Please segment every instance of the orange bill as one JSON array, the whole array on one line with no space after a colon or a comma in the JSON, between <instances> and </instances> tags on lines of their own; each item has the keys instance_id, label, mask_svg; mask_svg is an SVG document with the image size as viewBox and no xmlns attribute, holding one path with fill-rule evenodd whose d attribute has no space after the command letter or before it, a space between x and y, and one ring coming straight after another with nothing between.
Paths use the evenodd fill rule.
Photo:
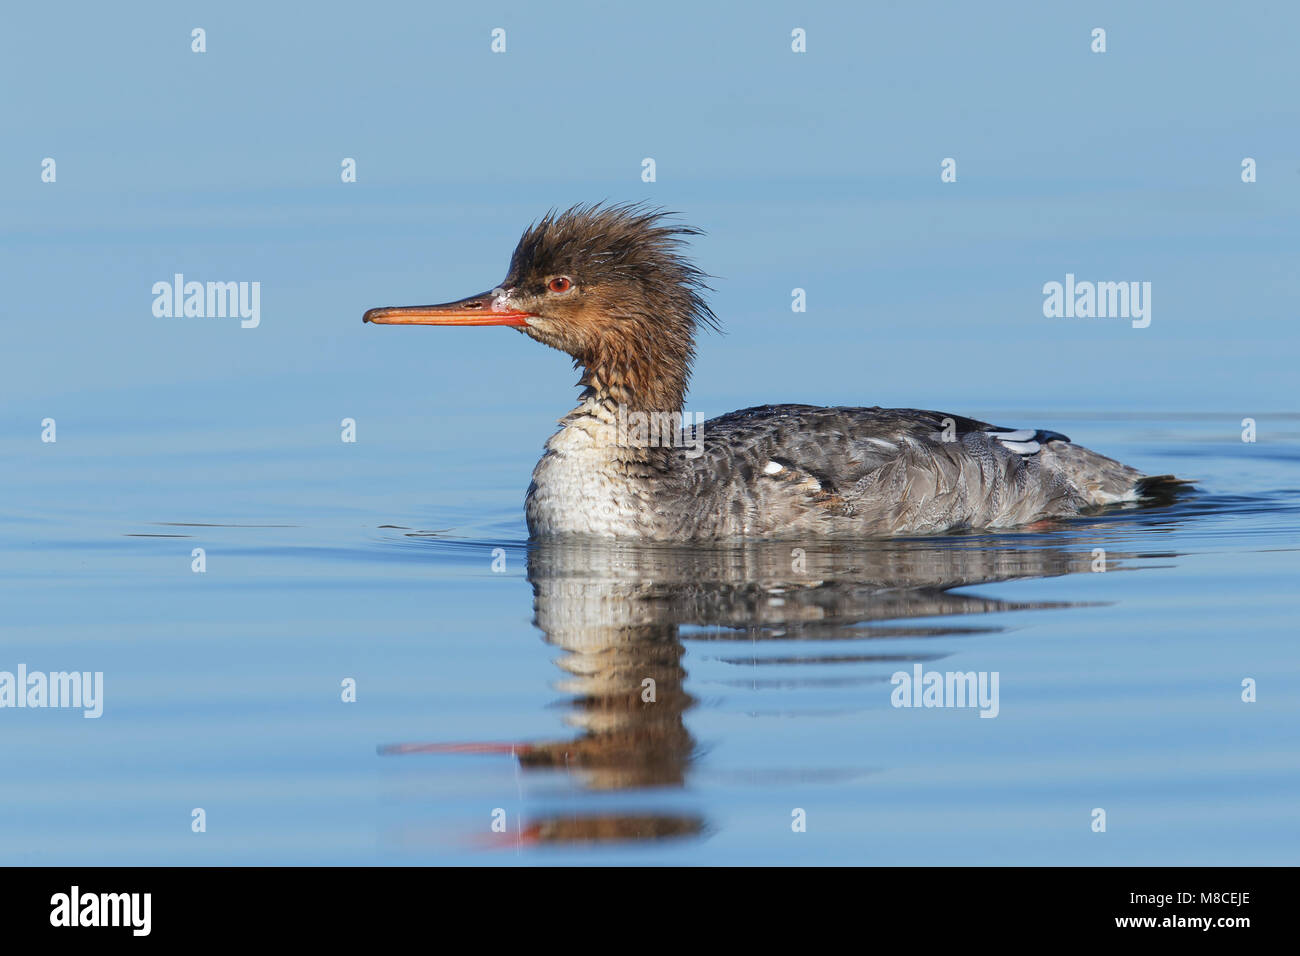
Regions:
<instances>
[{"instance_id":1,"label":"orange bill","mask_svg":"<svg viewBox=\"0 0 1300 956\"><path fill-rule=\"evenodd\" d=\"M433 305L377 308L367 311L363 317L363 322L383 324L466 326L502 326L523 327L534 314L500 306L498 294L495 290L456 301Z\"/></svg>"}]
</instances>

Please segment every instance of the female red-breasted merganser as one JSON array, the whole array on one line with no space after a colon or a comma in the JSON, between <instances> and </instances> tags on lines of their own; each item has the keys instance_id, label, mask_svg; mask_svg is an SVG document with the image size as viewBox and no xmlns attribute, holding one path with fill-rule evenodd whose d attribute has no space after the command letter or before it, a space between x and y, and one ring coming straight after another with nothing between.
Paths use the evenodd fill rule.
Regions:
<instances>
[{"instance_id":1,"label":"female red-breasted merganser","mask_svg":"<svg viewBox=\"0 0 1300 956\"><path fill-rule=\"evenodd\" d=\"M581 404L562 419L534 473L524 506L531 536L571 534L660 541L865 536L932 533L971 528L1010 528L1099 506L1160 496L1185 483L1168 475L1151 477L1076 444L1055 431L1003 428L964 417L923 410L789 405L762 406L731 413L682 431L682 413L698 327L717 323L704 297L706 276L682 255L683 239L700 233L642 205L596 205L549 214L525 232L514 252L506 279L490 292L440 305L371 309L363 320L379 324L508 326L569 355L583 368Z\"/></svg>"}]
</instances>

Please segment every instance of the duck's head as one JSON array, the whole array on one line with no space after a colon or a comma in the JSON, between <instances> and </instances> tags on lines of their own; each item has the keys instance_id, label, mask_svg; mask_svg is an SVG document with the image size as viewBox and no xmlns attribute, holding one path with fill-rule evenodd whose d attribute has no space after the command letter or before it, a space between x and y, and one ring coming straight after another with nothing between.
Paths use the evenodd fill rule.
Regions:
<instances>
[{"instance_id":1,"label":"duck's head","mask_svg":"<svg viewBox=\"0 0 1300 956\"><path fill-rule=\"evenodd\" d=\"M549 213L525 232L514 251L506 278L489 292L438 305L376 308L365 313L364 320L375 324L510 326L547 345L567 353L587 371L582 380L600 399L647 411L679 411L694 357L694 334L701 323L716 328L716 319L703 297L706 276L683 256L684 240L700 231L674 222L670 214L638 204L594 205Z\"/></svg>"}]
</instances>

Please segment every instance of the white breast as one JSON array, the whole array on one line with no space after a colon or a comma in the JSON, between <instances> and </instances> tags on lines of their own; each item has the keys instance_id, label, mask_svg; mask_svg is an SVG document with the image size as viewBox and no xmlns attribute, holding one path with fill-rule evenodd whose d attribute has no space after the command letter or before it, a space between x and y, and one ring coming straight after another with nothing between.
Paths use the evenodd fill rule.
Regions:
<instances>
[{"instance_id":1,"label":"white breast","mask_svg":"<svg viewBox=\"0 0 1300 956\"><path fill-rule=\"evenodd\" d=\"M548 441L545 454L534 470L533 481L525 506L530 532L535 535L578 533L610 537L637 537L644 533L638 520L648 489L628 481L616 466L615 427L583 409Z\"/></svg>"}]
</instances>

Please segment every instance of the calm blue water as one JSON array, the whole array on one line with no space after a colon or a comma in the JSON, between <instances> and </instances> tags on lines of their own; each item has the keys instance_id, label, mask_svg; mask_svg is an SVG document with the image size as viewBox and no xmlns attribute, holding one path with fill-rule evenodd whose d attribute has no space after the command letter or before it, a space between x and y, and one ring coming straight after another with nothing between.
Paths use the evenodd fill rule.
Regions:
<instances>
[{"instance_id":1,"label":"calm blue water","mask_svg":"<svg viewBox=\"0 0 1300 956\"><path fill-rule=\"evenodd\" d=\"M997 16L965 6L593 6L504 3L491 13L400 4L284 12L240 3L201 13L166 6L14 10L0 45L6 148L0 156L0 669L103 671L105 712L0 709L0 863L1295 863L1300 854L1300 659L1295 650L1300 503L1294 267L1300 248L1300 126L1294 9L1267 3L1236 19L1209 5L1099 5L1086 14L1029 3ZM500 279L520 229L551 206L603 198L659 201L709 231L694 247L728 334L704 337L688 409L708 415L773 401L936 407L1009 425L1053 428L1145 470L1196 478L1197 493L1165 508L1111 512L1040 531L829 547L814 543L699 550L528 547L521 500L542 443L575 396L568 360L508 331L363 328L363 309L477 293ZM1043 317L1041 288L1065 277L1153 283L1152 324ZM891 674L915 667L1000 674L999 713L891 707ZM180 272L194 280L261 282L261 322L154 316L152 286ZM490 29L509 29L508 53L488 53ZM1109 52L1089 53L1090 29L1108 27ZM808 54L789 52L791 27L808 29ZM939 160L957 158L958 182L939 183ZM190 53L192 27L208 29L208 53ZM342 158L357 159L358 182L339 182ZM789 311L794 287L807 289L808 312ZM1245 156L1258 160L1258 182L1240 182ZM640 181L645 156L658 160L658 181ZM40 181L42 158L57 159L57 181ZM342 419L356 420L357 442L340 441Z\"/></svg>"},{"instance_id":2,"label":"calm blue water","mask_svg":"<svg viewBox=\"0 0 1300 956\"><path fill-rule=\"evenodd\" d=\"M1298 671L1294 649L1298 525L1295 452L1219 440L1199 418L1058 416L1052 420L1120 455L1202 478L1205 492L1168 508L1111 513L1046 532L806 548L804 571L794 572L790 544L714 550L527 548L515 490L485 465L486 491L459 455L405 441L256 443L222 430L200 440L183 430L12 449L4 500L27 502L4 513L5 666L104 671L104 717L90 721L71 711L4 710L1 846L9 863L549 862L1174 863L1293 863L1300 833L1295 817ZM889 675L919 662L927 669L1000 673L999 716L981 720L973 710L891 708ZM191 572L191 548L207 549L207 573ZM207 811L207 833L189 832L193 807ZM1092 808L1107 809L1107 833L1090 831ZM356 679L357 703L340 702L340 681ZM792 809L807 811L807 833L790 831ZM1257 681L1258 702L1242 703L1240 682ZM639 702L644 678L656 680L656 703ZM495 809L505 810L509 833L490 831ZM1093 572L1093 548L1107 550L1107 572ZM1276 424L1293 444L1295 416ZM455 753L445 745L500 745Z\"/></svg>"}]
</instances>

